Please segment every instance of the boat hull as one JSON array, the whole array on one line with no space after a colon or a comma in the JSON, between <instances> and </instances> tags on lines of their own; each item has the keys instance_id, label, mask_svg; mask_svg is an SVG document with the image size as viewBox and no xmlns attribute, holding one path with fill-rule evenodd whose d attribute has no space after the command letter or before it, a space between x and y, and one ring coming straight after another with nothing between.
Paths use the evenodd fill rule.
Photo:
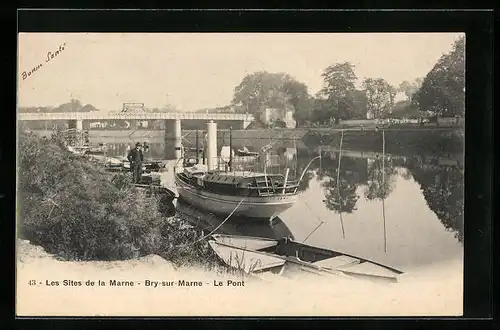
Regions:
<instances>
[{"instance_id":1,"label":"boat hull","mask_svg":"<svg viewBox=\"0 0 500 330\"><path fill-rule=\"evenodd\" d=\"M261 219L267 220L271 217L276 216L293 206L297 199L297 195L282 195L259 197L250 197L238 196L220 195L208 192L198 188L191 186L176 178L177 189L179 196L192 205L200 209L208 211L212 213L226 216L232 213L234 216L251 218L256 220Z\"/></svg>"},{"instance_id":2,"label":"boat hull","mask_svg":"<svg viewBox=\"0 0 500 330\"><path fill-rule=\"evenodd\" d=\"M302 272L324 276L340 276L351 279L360 279L390 283L398 282L399 276L404 273L397 269L372 261L337 251L323 249L298 242L285 238L278 240L259 237L238 236L215 234L209 242L212 249L228 266L258 275L264 272L278 273L284 276L289 276Z\"/></svg>"}]
</instances>

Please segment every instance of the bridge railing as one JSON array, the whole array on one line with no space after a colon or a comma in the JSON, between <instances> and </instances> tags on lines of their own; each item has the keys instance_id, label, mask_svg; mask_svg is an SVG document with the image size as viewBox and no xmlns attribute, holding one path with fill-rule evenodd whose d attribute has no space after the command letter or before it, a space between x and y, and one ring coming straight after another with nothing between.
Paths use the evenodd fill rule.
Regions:
<instances>
[{"instance_id":1,"label":"bridge railing","mask_svg":"<svg viewBox=\"0 0 500 330\"><path fill-rule=\"evenodd\" d=\"M217 113L180 112L173 113L171 112L161 112L155 113L151 112L145 113L115 112L111 112L103 114L97 114L90 112L79 113L73 112L66 113L18 113L18 120L114 120L156 120L169 119L192 120L234 120L253 121L255 117L251 114Z\"/></svg>"}]
</instances>

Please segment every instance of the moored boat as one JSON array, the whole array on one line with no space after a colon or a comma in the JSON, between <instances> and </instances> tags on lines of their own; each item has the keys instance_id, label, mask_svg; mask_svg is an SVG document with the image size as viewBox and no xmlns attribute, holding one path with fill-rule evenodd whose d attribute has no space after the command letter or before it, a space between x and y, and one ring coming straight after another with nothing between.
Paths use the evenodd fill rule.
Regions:
<instances>
[{"instance_id":1,"label":"moored boat","mask_svg":"<svg viewBox=\"0 0 500 330\"><path fill-rule=\"evenodd\" d=\"M297 200L298 183L288 181L288 175L270 174L254 172L214 170L208 171L205 165L198 164L187 168L179 173L175 173L175 181L179 195L186 201L199 208L215 214L240 216L259 219L265 218L266 220L281 213L294 205Z\"/></svg>"},{"instance_id":2,"label":"moored boat","mask_svg":"<svg viewBox=\"0 0 500 330\"><path fill-rule=\"evenodd\" d=\"M354 279L362 279L387 282L397 282L399 277L403 272L395 268L362 258L341 252L317 247L298 242L289 238L283 238L279 240L258 237L238 236L215 234L209 242L210 246L223 262L233 268L243 270L247 273L252 274L272 273L286 276L302 272L322 276L342 276Z\"/></svg>"},{"instance_id":3,"label":"moored boat","mask_svg":"<svg viewBox=\"0 0 500 330\"><path fill-rule=\"evenodd\" d=\"M96 148L90 148L86 150L82 155L90 160L102 165L109 169L122 169L122 162L119 158L111 157L107 156L106 149L98 147Z\"/></svg>"},{"instance_id":4,"label":"moored boat","mask_svg":"<svg viewBox=\"0 0 500 330\"><path fill-rule=\"evenodd\" d=\"M90 147L88 146L72 146L68 145L67 147L68 151L69 151L74 154L79 156L83 156L88 149L89 151Z\"/></svg>"},{"instance_id":5,"label":"moored boat","mask_svg":"<svg viewBox=\"0 0 500 330\"><path fill-rule=\"evenodd\" d=\"M236 154L238 156L251 156L255 157L260 155L258 154L260 153L256 152L249 151L247 147L242 148L244 149L237 149Z\"/></svg>"}]
</instances>

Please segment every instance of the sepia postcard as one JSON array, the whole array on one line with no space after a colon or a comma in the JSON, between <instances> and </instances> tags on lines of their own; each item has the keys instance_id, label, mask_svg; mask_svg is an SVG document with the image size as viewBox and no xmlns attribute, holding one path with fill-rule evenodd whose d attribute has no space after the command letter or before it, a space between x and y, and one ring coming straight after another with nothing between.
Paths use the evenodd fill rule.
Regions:
<instances>
[{"instance_id":1,"label":"sepia postcard","mask_svg":"<svg viewBox=\"0 0 500 330\"><path fill-rule=\"evenodd\" d=\"M16 316L459 316L463 314L465 59L466 38L464 33L18 33L17 116Z\"/></svg>"}]
</instances>

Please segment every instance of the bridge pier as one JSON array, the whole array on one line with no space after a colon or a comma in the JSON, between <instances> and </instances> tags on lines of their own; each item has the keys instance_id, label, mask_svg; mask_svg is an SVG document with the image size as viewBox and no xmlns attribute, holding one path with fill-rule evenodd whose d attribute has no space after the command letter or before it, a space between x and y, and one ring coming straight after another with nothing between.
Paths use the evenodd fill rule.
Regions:
<instances>
[{"instance_id":1,"label":"bridge pier","mask_svg":"<svg viewBox=\"0 0 500 330\"><path fill-rule=\"evenodd\" d=\"M206 148L207 166L208 170L212 170L216 169L218 165L217 158L217 123L211 121L207 123L207 144Z\"/></svg>"},{"instance_id":2,"label":"bridge pier","mask_svg":"<svg viewBox=\"0 0 500 330\"><path fill-rule=\"evenodd\" d=\"M181 119L171 119L169 120L165 120L165 134L164 138L165 142L165 159L169 160L173 160L173 159L177 160L182 157L181 148L181 141L182 137L181 128Z\"/></svg>"},{"instance_id":3,"label":"bridge pier","mask_svg":"<svg viewBox=\"0 0 500 330\"><path fill-rule=\"evenodd\" d=\"M68 128L71 129L83 130L83 120L68 120Z\"/></svg>"}]
</instances>

